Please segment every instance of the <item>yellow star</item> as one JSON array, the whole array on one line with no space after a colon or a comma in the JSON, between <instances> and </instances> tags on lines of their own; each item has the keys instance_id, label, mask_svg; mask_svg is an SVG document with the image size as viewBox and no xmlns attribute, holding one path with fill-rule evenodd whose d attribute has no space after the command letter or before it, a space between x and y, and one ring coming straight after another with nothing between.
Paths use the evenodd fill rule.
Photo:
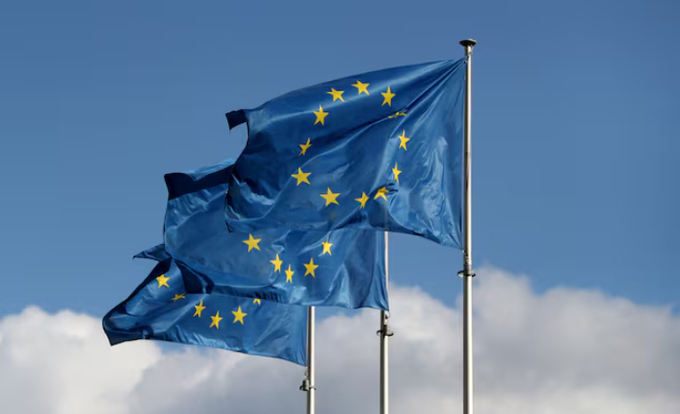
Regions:
<instances>
[{"instance_id":1,"label":"yellow star","mask_svg":"<svg viewBox=\"0 0 680 414\"><path fill-rule=\"evenodd\" d=\"M281 270L282 261L280 260L279 255L278 253L276 256L276 259L270 261L275 267L274 271L276 272L280 272Z\"/></svg>"},{"instance_id":2,"label":"yellow star","mask_svg":"<svg viewBox=\"0 0 680 414\"><path fill-rule=\"evenodd\" d=\"M174 302L180 299L186 299L185 294L186 293L183 293L179 294L175 294L172 300Z\"/></svg>"},{"instance_id":3,"label":"yellow star","mask_svg":"<svg viewBox=\"0 0 680 414\"><path fill-rule=\"evenodd\" d=\"M301 151L299 155L297 156L306 155L306 151L312 145L311 142L310 138L308 138L306 143L304 144L299 144Z\"/></svg>"},{"instance_id":4,"label":"yellow star","mask_svg":"<svg viewBox=\"0 0 680 414\"><path fill-rule=\"evenodd\" d=\"M400 116L406 116L406 111L408 110L404 110L402 111L398 111L394 114L393 115L389 115L388 118L393 119L397 118Z\"/></svg>"},{"instance_id":5,"label":"yellow star","mask_svg":"<svg viewBox=\"0 0 680 414\"><path fill-rule=\"evenodd\" d=\"M329 114L328 112L324 112L322 107L320 104L319 109L319 111L313 111L316 116L316 120L314 124L315 125L319 123L320 123L325 126L325 117Z\"/></svg>"},{"instance_id":6,"label":"yellow star","mask_svg":"<svg viewBox=\"0 0 680 414\"><path fill-rule=\"evenodd\" d=\"M253 299L253 304L261 305L261 299L257 298Z\"/></svg>"},{"instance_id":7,"label":"yellow star","mask_svg":"<svg viewBox=\"0 0 680 414\"><path fill-rule=\"evenodd\" d=\"M390 87L388 86L386 92L380 94L385 98L382 104L383 105L388 104L390 107L392 98L397 94L392 93Z\"/></svg>"},{"instance_id":8,"label":"yellow star","mask_svg":"<svg viewBox=\"0 0 680 414\"><path fill-rule=\"evenodd\" d=\"M169 287L169 286L167 282L169 279L169 277L166 277L165 274L163 274L156 278L156 279L158 282L158 288L160 288L163 286Z\"/></svg>"},{"instance_id":9,"label":"yellow star","mask_svg":"<svg viewBox=\"0 0 680 414\"><path fill-rule=\"evenodd\" d=\"M369 199L369 197L364 193L366 192L362 192L362 197L358 198L355 198L355 201L359 202L361 205L360 209L361 208L365 208L366 203Z\"/></svg>"},{"instance_id":10,"label":"yellow star","mask_svg":"<svg viewBox=\"0 0 680 414\"><path fill-rule=\"evenodd\" d=\"M318 265L314 264L313 259L312 257L310 260L310 263L304 265L306 269L306 272L304 276L306 276L310 274L313 276L311 277L315 277L315 269L318 268Z\"/></svg>"},{"instance_id":11,"label":"yellow star","mask_svg":"<svg viewBox=\"0 0 680 414\"><path fill-rule=\"evenodd\" d=\"M219 312L218 310L215 316L211 316L212 322L209 328L216 327L216 329L219 329L219 323L223 318L219 316Z\"/></svg>"},{"instance_id":12,"label":"yellow star","mask_svg":"<svg viewBox=\"0 0 680 414\"><path fill-rule=\"evenodd\" d=\"M254 248L258 250L260 250L258 243L262 240L260 239L254 239L252 235L253 234L249 234L249 239L242 242L248 245L248 252L249 252Z\"/></svg>"},{"instance_id":13,"label":"yellow star","mask_svg":"<svg viewBox=\"0 0 680 414\"><path fill-rule=\"evenodd\" d=\"M288 283L292 283L292 277L294 273L295 272L291 269L291 265L289 264L288 268L285 272L286 276L286 282Z\"/></svg>"},{"instance_id":14,"label":"yellow star","mask_svg":"<svg viewBox=\"0 0 680 414\"><path fill-rule=\"evenodd\" d=\"M331 189L327 187L327 192L328 193L319 195L326 200L326 206L328 206L332 203L335 204L339 204L337 200L337 197L341 194L339 193L332 193Z\"/></svg>"},{"instance_id":15,"label":"yellow star","mask_svg":"<svg viewBox=\"0 0 680 414\"><path fill-rule=\"evenodd\" d=\"M305 183L310 184L308 177L311 173L311 172L306 173L301 170L301 168L298 168L298 172L294 174L291 175L292 177L297 179L297 181L296 186L297 186L304 182Z\"/></svg>"},{"instance_id":16,"label":"yellow star","mask_svg":"<svg viewBox=\"0 0 680 414\"><path fill-rule=\"evenodd\" d=\"M367 87L371 84L367 83L362 83L361 81L357 80L357 83L351 85L358 89L358 93L359 95L363 92L367 94L368 95L370 95L369 90L368 92Z\"/></svg>"},{"instance_id":17,"label":"yellow star","mask_svg":"<svg viewBox=\"0 0 680 414\"><path fill-rule=\"evenodd\" d=\"M203 300L201 300L199 304L194 306L195 308L195 312L193 316L195 317L197 316L200 318L202 315L202 311L207 308L203 305Z\"/></svg>"},{"instance_id":18,"label":"yellow star","mask_svg":"<svg viewBox=\"0 0 680 414\"><path fill-rule=\"evenodd\" d=\"M233 323L240 322L243 326L244 322L244 319L243 319L247 314L243 312L242 311L240 306L239 306L237 311L232 311L232 314L234 314L234 318L235 316Z\"/></svg>"},{"instance_id":19,"label":"yellow star","mask_svg":"<svg viewBox=\"0 0 680 414\"><path fill-rule=\"evenodd\" d=\"M331 91L326 93L333 96L333 101L335 101L338 99L344 102L344 97L343 99L342 94L345 92L343 91L338 91L333 88L331 88Z\"/></svg>"},{"instance_id":20,"label":"yellow star","mask_svg":"<svg viewBox=\"0 0 680 414\"><path fill-rule=\"evenodd\" d=\"M331 248L333 244L328 241L324 242L322 242L323 248L322 255L326 253L327 253L330 255L332 255L331 250Z\"/></svg>"},{"instance_id":21,"label":"yellow star","mask_svg":"<svg viewBox=\"0 0 680 414\"><path fill-rule=\"evenodd\" d=\"M384 186L377 191L375 196L374 199L381 197L387 201L386 194L390 193L389 192Z\"/></svg>"},{"instance_id":22,"label":"yellow star","mask_svg":"<svg viewBox=\"0 0 680 414\"><path fill-rule=\"evenodd\" d=\"M392 170L393 173L396 181L399 182L399 173L400 175L402 171L398 169L398 163L395 163L395 167Z\"/></svg>"},{"instance_id":23,"label":"yellow star","mask_svg":"<svg viewBox=\"0 0 680 414\"><path fill-rule=\"evenodd\" d=\"M399 140L400 138L400 143L399 148L403 148L406 152L407 149L407 147L406 143L411 139L405 136L405 130L403 130L402 135L398 136Z\"/></svg>"}]
</instances>

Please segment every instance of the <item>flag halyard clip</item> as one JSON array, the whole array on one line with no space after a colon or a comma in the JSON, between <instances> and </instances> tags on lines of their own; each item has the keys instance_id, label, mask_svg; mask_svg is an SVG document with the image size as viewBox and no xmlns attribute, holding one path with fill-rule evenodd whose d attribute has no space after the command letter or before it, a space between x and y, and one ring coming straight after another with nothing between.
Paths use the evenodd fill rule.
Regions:
<instances>
[{"instance_id":1,"label":"flag halyard clip","mask_svg":"<svg viewBox=\"0 0 680 414\"><path fill-rule=\"evenodd\" d=\"M472 270L466 271L467 270L462 270L457 273L458 277L463 278L467 276L473 277L476 276L476 272Z\"/></svg>"},{"instance_id":2,"label":"flag halyard clip","mask_svg":"<svg viewBox=\"0 0 680 414\"><path fill-rule=\"evenodd\" d=\"M376 335L381 336L389 337L394 336L394 332L390 329L389 322L388 324L387 319L389 319L389 314L387 314L385 320L385 321L380 330L376 331Z\"/></svg>"},{"instance_id":3,"label":"flag halyard clip","mask_svg":"<svg viewBox=\"0 0 680 414\"><path fill-rule=\"evenodd\" d=\"M310 386L310 382L308 376L308 372L305 372L305 376L302 383L299 388L300 391L306 392L317 388L314 386Z\"/></svg>"}]
</instances>

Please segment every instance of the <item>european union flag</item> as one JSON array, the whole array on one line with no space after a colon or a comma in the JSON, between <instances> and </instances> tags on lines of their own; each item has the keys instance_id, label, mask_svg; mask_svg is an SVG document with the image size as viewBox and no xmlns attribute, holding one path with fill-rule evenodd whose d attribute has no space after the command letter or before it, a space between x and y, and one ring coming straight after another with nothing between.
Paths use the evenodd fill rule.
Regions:
<instances>
[{"instance_id":1,"label":"european union flag","mask_svg":"<svg viewBox=\"0 0 680 414\"><path fill-rule=\"evenodd\" d=\"M302 365L306 365L306 334L307 312L306 307L269 302L258 299L230 297L222 295L190 294L186 291L180 269L177 264L164 250L164 246L160 245L138 255L160 261L149 275L130 297L110 311L103 319L103 327L112 345L138 339L152 339L219 348L250 354L280 358Z\"/></svg>"},{"instance_id":2,"label":"european union flag","mask_svg":"<svg viewBox=\"0 0 680 414\"><path fill-rule=\"evenodd\" d=\"M274 99L255 109L227 113L230 128L244 122L248 124L248 144L235 163L225 210L226 222L232 230L246 231L283 226L308 230L326 230L346 227L379 229L418 235L444 245L461 248L462 208L462 165L465 75L466 60L444 61L387 69L349 77L295 91Z\"/></svg>"},{"instance_id":3,"label":"european union flag","mask_svg":"<svg viewBox=\"0 0 680 414\"><path fill-rule=\"evenodd\" d=\"M225 161L216 165L185 173L166 174L169 198L165 220L165 248L182 270L187 288L190 292L252 297L279 302L309 306L337 306L350 308L367 307L388 309L384 264L384 236L374 231L349 229L315 232L291 231L285 228L268 229L242 233L228 231L223 218L224 202L233 161Z\"/></svg>"}]
</instances>

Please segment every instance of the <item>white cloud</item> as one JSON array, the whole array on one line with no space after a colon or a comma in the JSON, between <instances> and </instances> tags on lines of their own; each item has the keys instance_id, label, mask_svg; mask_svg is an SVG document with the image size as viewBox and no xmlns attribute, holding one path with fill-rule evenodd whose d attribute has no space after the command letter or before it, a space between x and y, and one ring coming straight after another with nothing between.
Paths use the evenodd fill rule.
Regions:
<instances>
[{"instance_id":1,"label":"white cloud","mask_svg":"<svg viewBox=\"0 0 680 414\"><path fill-rule=\"evenodd\" d=\"M79 315L65 310L52 316L35 307L29 307L20 314L6 317L0 321L0 412L11 414L64 414L87 413L115 414L128 412L126 397L140 380L145 369L163 359L159 348L151 343L140 343L133 347L120 347L111 349L102 332L101 321L86 315Z\"/></svg>"},{"instance_id":2,"label":"white cloud","mask_svg":"<svg viewBox=\"0 0 680 414\"><path fill-rule=\"evenodd\" d=\"M532 291L527 280L489 267L480 271L475 288L475 409L478 414L587 413L634 413L677 414L680 410L680 318L667 307L640 306L622 298L612 298L595 291L556 288L539 295ZM297 390L304 369L286 362L188 346L181 352L162 352L158 344L144 340L109 348L98 319L65 311L52 316L34 307L0 320L0 397L2 412L53 414L148 414L304 412L305 394ZM418 412L461 413L461 310L448 308L418 288L392 288L392 324L396 334L390 343L391 411L395 414ZM331 414L377 412L378 363L377 311L367 310L351 316L334 316L318 324L318 411Z\"/></svg>"}]
</instances>

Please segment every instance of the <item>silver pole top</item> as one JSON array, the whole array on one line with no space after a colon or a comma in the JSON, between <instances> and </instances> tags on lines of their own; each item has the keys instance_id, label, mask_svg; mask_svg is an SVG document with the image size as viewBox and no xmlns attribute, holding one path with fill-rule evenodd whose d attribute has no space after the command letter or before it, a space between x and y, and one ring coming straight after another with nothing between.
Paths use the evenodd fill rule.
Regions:
<instances>
[{"instance_id":1,"label":"silver pole top","mask_svg":"<svg viewBox=\"0 0 680 414\"><path fill-rule=\"evenodd\" d=\"M477 43L477 41L473 39L465 39L467 40L462 40L459 42L462 46L467 47L474 47Z\"/></svg>"}]
</instances>

